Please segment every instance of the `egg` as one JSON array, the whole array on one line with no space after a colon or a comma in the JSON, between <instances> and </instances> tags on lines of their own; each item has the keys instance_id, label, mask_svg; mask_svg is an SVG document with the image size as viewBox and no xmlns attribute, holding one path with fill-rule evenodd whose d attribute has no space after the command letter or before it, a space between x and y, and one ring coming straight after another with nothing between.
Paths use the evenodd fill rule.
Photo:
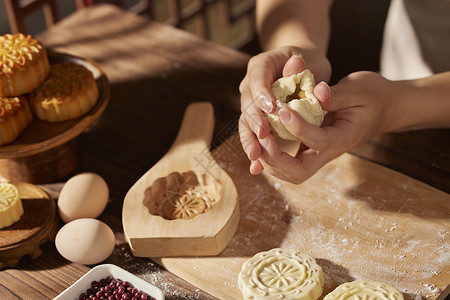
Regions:
<instances>
[{"instance_id":1,"label":"egg","mask_svg":"<svg viewBox=\"0 0 450 300\"><path fill-rule=\"evenodd\" d=\"M82 218L70 222L64 225L58 232L55 238L55 243L57 251L66 259L72 262L87 265L97 264L109 257L114 249L115 243L115 237L113 232L109 226L99 220L90 218Z\"/></svg>"},{"instance_id":2,"label":"egg","mask_svg":"<svg viewBox=\"0 0 450 300\"><path fill-rule=\"evenodd\" d=\"M57 205L59 214L61 218L65 223L81 218L97 218L102 213L106 206L109 198L109 189L107 184L103 178L97 174L90 172L81 173L69 179L63 186L59 196Z\"/></svg>"}]
</instances>

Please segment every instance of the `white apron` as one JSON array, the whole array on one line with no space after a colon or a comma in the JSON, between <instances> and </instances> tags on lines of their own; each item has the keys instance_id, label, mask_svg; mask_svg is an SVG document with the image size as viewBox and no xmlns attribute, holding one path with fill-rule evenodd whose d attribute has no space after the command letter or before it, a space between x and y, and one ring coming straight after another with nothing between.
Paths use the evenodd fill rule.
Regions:
<instances>
[{"instance_id":1,"label":"white apron","mask_svg":"<svg viewBox=\"0 0 450 300\"><path fill-rule=\"evenodd\" d=\"M384 31L384 37L381 55L380 71L382 75L389 79L394 80L411 79L423 77L450 70L450 0L391 0L391 4L389 10Z\"/></svg>"}]
</instances>

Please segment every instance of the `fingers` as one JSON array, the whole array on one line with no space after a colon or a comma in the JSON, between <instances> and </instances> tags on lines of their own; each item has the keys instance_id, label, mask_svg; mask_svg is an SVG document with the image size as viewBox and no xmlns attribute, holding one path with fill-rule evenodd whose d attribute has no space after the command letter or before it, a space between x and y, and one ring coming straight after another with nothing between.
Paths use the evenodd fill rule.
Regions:
<instances>
[{"instance_id":1,"label":"fingers","mask_svg":"<svg viewBox=\"0 0 450 300\"><path fill-rule=\"evenodd\" d=\"M279 77L277 73L281 66L283 59L276 59L272 57L263 55L259 55L252 58L248 65L248 71L246 76L240 85L241 97L241 110L245 117L248 127L255 133L258 138L265 138L270 132L270 127L265 115L261 112L270 113L274 113L276 109L276 100L271 89L272 83ZM292 56L283 66L283 74L288 74L302 72L305 68L305 62L298 56Z\"/></svg>"},{"instance_id":2,"label":"fingers","mask_svg":"<svg viewBox=\"0 0 450 300\"><path fill-rule=\"evenodd\" d=\"M245 152L250 160L256 160L260 157L262 152L261 147L256 136L252 130L250 129L248 124L246 120L242 114L239 121L239 134L241 143Z\"/></svg>"},{"instance_id":3,"label":"fingers","mask_svg":"<svg viewBox=\"0 0 450 300\"><path fill-rule=\"evenodd\" d=\"M292 56L286 63L283 69L283 76L286 77L299 73L305 70L306 69L306 65L304 61L301 57L297 56Z\"/></svg>"},{"instance_id":4,"label":"fingers","mask_svg":"<svg viewBox=\"0 0 450 300\"><path fill-rule=\"evenodd\" d=\"M266 137L270 132L270 126L266 117L264 114L255 103L253 99L249 90L241 92L241 118L244 118L246 127L250 129L257 137L262 138Z\"/></svg>"},{"instance_id":5,"label":"fingers","mask_svg":"<svg viewBox=\"0 0 450 300\"><path fill-rule=\"evenodd\" d=\"M241 115L239 122L239 132L241 143L243 147L244 151L251 162L249 170L251 174L256 175L260 174L264 169L262 165L258 160L261 157L262 153L261 147L258 140L253 132L250 130L244 117Z\"/></svg>"},{"instance_id":6,"label":"fingers","mask_svg":"<svg viewBox=\"0 0 450 300\"><path fill-rule=\"evenodd\" d=\"M264 169L269 173L281 179L291 181L290 178L296 176L296 170L298 170L300 166L300 161L286 153L282 152L278 146L275 139L271 136L258 140L263 148L262 150L263 152L261 157L259 161Z\"/></svg>"},{"instance_id":7,"label":"fingers","mask_svg":"<svg viewBox=\"0 0 450 300\"><path fill-rule=\"evenodd\" d=\"M345 103L342 101L340 101L340 98L336 92L335 88L328 86L328 84L324 82L321 82L315 86L314 90L314 94L319 101L323 109L330 112L339 110L343 108L344 108Z\"/></svg>"},{"instance_id":8,"label":"fingers","mask_svg":"<svg viewBox=\"0 0 450 300\"><path fill-rule=\"evenodd\" d=\"M286 108L282 108L278 112L280 119L284 126L287 130L301 141L310 148L317 150L325 150L328 146L323 142L327 140L327 132L323 128L310 124L299 115L295 112L290 109Z\"/></svg>"},{"instance_id":9,"label":"fingers","mask_svg":"<svg viewBox=\"0 0 450 300\"><path fill-rule=\"evenodd\" d=\"M272 92L271 88L272 84L277 77L277 68L271 64L271 60L262 56L256 56L250 60L248 67L248 72L246 76L249 79L247 83L247 87L254 99L255 104L263 111L267 113L273 113L275 109L275 102L276 100Z\"/></svg>"},{"instance_id":10,"label":"fingers","mask_svg":"<svg viewBox=\"0 0 450 300\"><path fill-rule=\"evenodd\" d=\"M293 182L303 182L318 169L303 166L305 162L281 151L270 132L270 127L265 113L274 113L276 109L276 100L271 89L273 82L281 76L290 76L306 69L305 61L299 56L288 56L284 53L269 53L253 57L249 62L247 74L240 86L241 98L241 115L239 125L239 134L244 150L250 161L250 173L256 175L265 170L278 177ZM286 110L287 112L280 111L280 114L284 114L286 128L292 132L306 145L314 149L326 148L326 145L321 144L321 137L328 135L325 131L308 123L296 113ZM331 89L326 85L317 89L324 103L332 103ZM307 156L309 150L314 151L310 149L297 154L301 157L307 158L315 156Z\"/></svg>"},{"instance_id":11,"label":"fingers","mask_svg":"<svg viewBox=\"0 0 450 300\"><path fill-rule=\"evenodd\" d=\"M256 161L251 161L250 168L250 173L253 175L257 175L261 174L264 168L259 160L254 160Z\"/></svg>"},{"instance_id":12,"label":"fingers","mask_svg":"<svg viewBox=\"0 0 450 300\"><path fill-rule=\"evenodd\" d=\"M250 172L255 175L261 173L263 168L258 159L261 155L262 151L259 143L258 138L264 138L270 135L270 126L264 113L271 113L275 111L275 98L271 90L271 86L281 67L276 64L273 59L269 59L267 55L258 55L251 59L248 66L248 71L240 86L241 98L241 115L239 125L239 132L242 145L246 154L251 161Z\"/></svg>"},{"instance_id":13,"label":"fingers","mask_svg":"<svg viewBox=\"0 0 450 300\"><path fill-rule=\"evenodd\" d=\"M348 80L341 80L337 85L330 87L325 82L321 82L315 86L314 90L314 94L319 101L323 109L330 112L335 111L341 110L347 108L361 105L359 97L354 97L355 92L354 87L350 85L351 90L349 91Z\"/></svg>"},{"instance_id":14,"label":"fingers","mask_svg":"<svg viewBox=\"0 0 450 300\"><path fill-rule=\"evenodd\" d=\"M296 184L302 183L314 174L327 163L341 154L341 151L317 151L310 149L300 152L297 157L293 157L281 151L278 147L275 140L271 137L266 138L259 141L263 147L263 153L259 161L263 169L270 174L276 177L290 182Z\"/></svg>"},{"instance_id":15,"label":"fingers","mask_svg":"<svg viewBox=\"0 0 450 300\"><path fill-rule=\"evenodd\" d=\"M301 141L302 143L315 150L322 151L334 149L348 148L349 140L348 142L349 137L348 132L352 131L351 126L345 112L340 112L340 118L333 120L333 126L319 127L311 124L302 118L299 114L292 110L287 108L284 108L279 110L280 119L286 129ZM352 112L348 112L350 115Z\"/></svg>"},{"instance_id":16,"label":"fingers","mask_svg":"<svg viewBox=\"0 0 450 300\"><path fill-rule=\"evenodd\" d=\"M249 128L244 117L241 115L239 122L239 132L241 143L245 152L247 156L251 162L250 167L250 173L254 175L258 175L263 171L263 167L258 160L262 154L261 147L255 135Z\"/></svg>"}]
</instances>

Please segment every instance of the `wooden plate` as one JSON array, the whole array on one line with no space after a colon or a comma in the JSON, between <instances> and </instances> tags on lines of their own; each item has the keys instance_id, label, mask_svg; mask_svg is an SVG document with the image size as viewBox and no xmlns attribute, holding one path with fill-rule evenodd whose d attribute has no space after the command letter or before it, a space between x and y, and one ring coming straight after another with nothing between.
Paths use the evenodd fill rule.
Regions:
<instances>
[{"instance_id":1,"label":"wooden plate","mask_svg":"<svg viewBox=\"0 0 450 300\"><path fill-rule=\"evenodd\" d=\"M0 229L0 268L11 267L15 266L22 256L28 255L33 259L38 257L42 252L39 246L48 241L53 241L57 232L58 222L55 202L47 193L37 186L26 183L13 183L18 189L24 210L24 212L19 221L5 228Z\"/></svg>"},{"instance_id":2,"label":"wooden plate","mask_svg":"<svg viewBox=\"0 0 450 300\"><path fill-rule=\"evenodd\" d=\"M110 92L109 82L106 75L95 62L68 54L53 52L49 52L48 55L50 64L62 62L73 62L84 66L92 72L96 80L99 92L99 98L95 106L86 114L76 119L60 122L51 122L41 121L36 116L28 127L14 142L0 147L0 159L5 158L13 158L24 157L44 152L68 142L79 135L92 124L103 112L109 100Z\"/></svg>"}]
</instances>

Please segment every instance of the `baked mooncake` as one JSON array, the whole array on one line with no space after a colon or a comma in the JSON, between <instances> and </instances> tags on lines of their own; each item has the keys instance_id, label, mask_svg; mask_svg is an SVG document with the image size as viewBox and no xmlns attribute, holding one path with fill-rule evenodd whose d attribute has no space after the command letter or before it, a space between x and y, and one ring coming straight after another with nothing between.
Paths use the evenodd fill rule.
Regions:
<instances>
[{"instance_id":1,"label":"baked mooncake","mask_svg":"<svg viewBox=\"0 0 450 300\"><path fill-rule=\"evenodd\" d=\"M6 97L17 96L31 92L39 86L46 78L50 70L50 67L46 50L40 42L29 35L24 35L20 33L15 35L7 34L0 37L0 96Z\"/></svg>"},{"instance_id":2,"label":"baked mooncake","mask_svg":"<svg viewBox=\"0 0 450 300\"><path fill-rule=\"evenodd\" d=\"M315 259L294 249L288 249L276 248L269 251L259 253L254 256L243 264L238 279L238 285L242 293L244 299L260 300L279 299L315 300L319 298L323 291L324 279L324 275L321 267L316 263Z\"/></svg>"},{"instance_id":3,"label":"baked mooncake","mask_svg":"<svg viewBox=\"0 0 450 300\"><path fill-rule=\"evenodd\" d=\"M315 80L313 75L308 68L302 72L286 77L282 77L273 83L271 88L276 98L276 112L269 114L267 114L269 122L273 130L277 133L280 138L287 140L297 141L298 139L287 130L282 123L278 115L278 111L282 108L287 107L295 111L307 121L311 124L318 126L322 124L324 117L324 112L319 102L314 94Z\"/></svg>"},{"instance_id":4,"label":"baked mooncake","mask_svg":"<svg viewBox=\"0 0 450 300\"><path fill-rule=\"evenodd\" d=\"M53 64L49 75L43 84L30 94L30 101L32 109L36 116L41 120L53 122L64 121L77 118L86 113L97 103L99 93L96 82L92 74L88 69L81 65L70 62Z\"/></svg>"},{"instance_id":5,"label":"baked mooncake","mask_svg":"<svg viewBox=\"0 0 450 300\"><path fill-rule=\"evenodd\" d=\"M324 297L324 300L357 300L366 299L389 300L403 300L404 298L402 293L396 289L382 282L363 280L357 280L355 281L349 282L342 284L330 293Z\"/></svg>"},{"instance_id":6,"label":"baked mooncake","mask_svg":"<svg viewBox=\"0 0 450 300\"><path fill-rule=\"evenodd\" d=\"M24 95L19 97L0 97L0 145L6 144L11 142L15 140L28 126L32 122L33 116L29 105L28 100Z\"/></svg>"},{"instance_id":7,"label":"baked mooncake","mask_svg":"<svg viewBox=\"0 0 450 300\"><path fill-rule=\"evenodd\" d=\"M17 188L13 184L7 183L0 183L0 229L11 225L16 222L20 219L24 212L23 206Z\"/></svg>"}]
</instances>

